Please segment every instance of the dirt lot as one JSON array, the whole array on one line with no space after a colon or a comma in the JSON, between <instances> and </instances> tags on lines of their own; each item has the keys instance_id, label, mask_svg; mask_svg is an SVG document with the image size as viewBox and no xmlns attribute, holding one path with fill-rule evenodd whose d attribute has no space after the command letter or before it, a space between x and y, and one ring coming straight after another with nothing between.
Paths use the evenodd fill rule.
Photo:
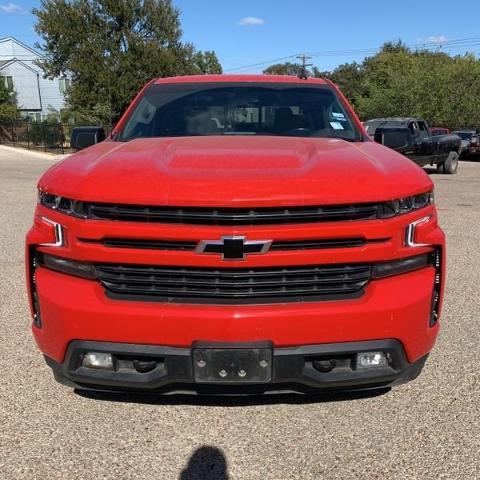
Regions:
<instances>
[{"instance_id":1,"label":"dirt lot","mask_svg":"<svg viewBox=\"0 0 480 480\"><path fill-rule=\"evenodd\" d=\"M0 365L2 384L0 390L0 479L119 479L154 478L161 480L289 479L480 479L480 163L462 162L456 176L431 174L436 186L436 199L448 241L448 284L440 338L421 376L414 382L379 396L293 397L213 400L194 398L157 398L122 396L80 395L55 383L31 337L23 274L23 237L31 222L36 197L35 181L53 161L0 147L0 187L2 201L0 211Z\"/></svg>"}]
</instances>

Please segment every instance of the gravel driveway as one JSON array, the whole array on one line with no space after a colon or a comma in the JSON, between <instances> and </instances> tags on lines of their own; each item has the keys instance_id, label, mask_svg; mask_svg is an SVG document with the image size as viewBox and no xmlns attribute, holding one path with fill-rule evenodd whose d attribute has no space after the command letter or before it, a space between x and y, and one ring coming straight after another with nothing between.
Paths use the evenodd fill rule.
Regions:
<instances>
[{"instance_id":1,"label":"gravel driveway","mask_svg":"<svg viewBox=\"0 0 480 480\"><path fill-rule=\"evenodd\" d=\"M23 274L23 237L31 222L36 197L35 182L53 161L0 147L0 379L0 479L124 479L153 478L162 480L379 479L480 479L480 163L462 162L455 176L431 174L436 186L436 199L448 242L448 284L440 338L421 376L414 382L378 396L364 396L251 398L214 400L194 397L152 397L81 395L55 383L31 337Z\"/></svg>"}]
</instances>

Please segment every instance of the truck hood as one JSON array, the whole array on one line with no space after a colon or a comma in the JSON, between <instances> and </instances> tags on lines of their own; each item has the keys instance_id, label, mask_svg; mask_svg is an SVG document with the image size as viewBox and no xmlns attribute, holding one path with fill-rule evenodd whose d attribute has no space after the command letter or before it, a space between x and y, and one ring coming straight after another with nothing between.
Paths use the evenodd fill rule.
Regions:
<instances>
[{"instance_id":1,"label":"truck hood","mask_svg":"<svg viewBox=\"0 0 480 480\"><path fill-rule=\"evenodd\" d=\"M423 192L433 187L427 174L408 159L390 149L369 141L352 143L337 139L284 137L248 137L208 136L199 137L136 139L129 142L106 141L70 156L49 169L39 181L39 188L48 192L77 200L132 204L181 206L263 206L333 204L371 202L397 198Z\"/></svg>"}]
</instances>

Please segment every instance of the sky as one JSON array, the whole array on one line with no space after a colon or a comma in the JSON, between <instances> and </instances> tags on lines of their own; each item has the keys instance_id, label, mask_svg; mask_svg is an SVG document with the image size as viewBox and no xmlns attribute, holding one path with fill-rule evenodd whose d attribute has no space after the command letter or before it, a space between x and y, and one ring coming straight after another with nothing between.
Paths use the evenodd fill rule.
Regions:
<instances>
[{"instance_id":1,"label":"sky","mask_svg":"<svg viewBox=\"0 0 480 480\"><path fill-rule=\"evenodd\" d=\"M313 57L309 61L322 70L330 70L343 63L355 61L361 62L365 56L373 54L386 41L401 39L408 45L440 50L453 54L461 54L468 51L480 54L479 0L424 0L418 1L365 0L172 0L181 11L181 21L185 40L192 42L199 50L215 50L226 73L258 73L271 64L280 61L295 61L296 54L305 53ZM33 7L38 7L40 0L0 0L0 38L12 36L31 46L39 40L33 29L35 18L30 12Z\"/></svg>"}]
</instances>

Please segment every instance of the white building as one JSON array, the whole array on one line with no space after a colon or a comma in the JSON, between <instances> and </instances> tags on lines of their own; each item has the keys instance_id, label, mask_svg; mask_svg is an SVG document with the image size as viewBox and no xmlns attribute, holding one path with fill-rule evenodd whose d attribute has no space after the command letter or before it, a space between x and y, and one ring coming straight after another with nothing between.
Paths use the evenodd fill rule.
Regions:
<instances>
[{"instance_id":1,"label":"white building","mask_svg":"<svg viewBox=\"0 0 480 480\"><path fill-rule=\"evenodd\" d=\"M8 88L13 88L17 95L17 103L22 115L36 121L43 120L46 116L55 112L59 113L64 106L64 92L68 85L68 79L56 79L51 80L43 78L43 70L34 62L42 58L41 54L14 38L0 38L0 79Z\"/></svg>"}]
</instances>

